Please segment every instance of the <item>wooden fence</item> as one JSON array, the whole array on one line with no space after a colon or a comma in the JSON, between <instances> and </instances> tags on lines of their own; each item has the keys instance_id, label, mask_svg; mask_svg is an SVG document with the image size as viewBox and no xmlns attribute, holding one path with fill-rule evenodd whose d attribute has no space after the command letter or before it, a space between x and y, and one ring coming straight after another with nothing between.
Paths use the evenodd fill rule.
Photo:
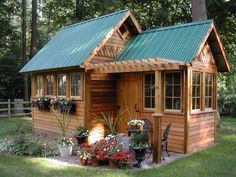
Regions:
<instances>
[{"instance_id":1,"label":"wooden fence","mask_svg":"<svg viewBox=\"0 0 236 177\"><path fill-rule=\"evenodd\" d=\"M5 102L0 102L0 117L6 117L10 118L12 116L22 116L31 115L32 113L31 105L31 101L24 101L21 99L15 99L14 102L10 102L12 101L9 99Z\"/></svg>"}]
</instances>

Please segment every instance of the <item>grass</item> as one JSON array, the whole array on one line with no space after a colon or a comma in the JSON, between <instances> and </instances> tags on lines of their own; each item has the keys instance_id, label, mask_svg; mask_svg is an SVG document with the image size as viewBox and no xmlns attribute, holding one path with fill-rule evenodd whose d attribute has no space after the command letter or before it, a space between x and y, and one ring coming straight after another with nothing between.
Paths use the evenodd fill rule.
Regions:
<instances>
[{"instance_id":1,"label":"grass","mask_svg":"<svg viewBox=\"0 0 236 177\"><path fill-rule=\"evenodd\" d=\"M0 118L0 143L4 141L4 138L10 138L16 135L16 132L17 124L21 124L23 129L24 130L26 134L30 134L32 131L32 118L30 117L15 117L13 118L9 118L11 119L5 118Z\"/></svg>"},{"instance_id":2,"label":"grass","mask_svg":"<svg viewBox=\"0 0 236 177\"><path fill-rule=\"evenodd\" d=\"M236 119L228 118L223 118L222 120L223 128L219 130L217 140L218 144L212 148L196 153L188 157L180 159L168 165L158 168L147 170L139 171L117 170L111 170L82 168L78 166L66 165L58 164L48 159L38 158L18 157L4 154L0 155L0 177L32 177L30 176L39 177L65 177L63 176L72 177L72 176L91 177L95 176L110 177L165 177L163 176L184 177L232 177L236 176L236 171L235 167L236 161ZM0 139L7 135L8 131L12 137L15 125L13 124L17 122L17 120L10 120L10 124L7 120L0 120L0 131L4 133L5 131L5 135L0 135ZM29 119L21 119L22 122L28 129ZM7 128L9 130L2 130Z\"/></svg>"}]
</instances>

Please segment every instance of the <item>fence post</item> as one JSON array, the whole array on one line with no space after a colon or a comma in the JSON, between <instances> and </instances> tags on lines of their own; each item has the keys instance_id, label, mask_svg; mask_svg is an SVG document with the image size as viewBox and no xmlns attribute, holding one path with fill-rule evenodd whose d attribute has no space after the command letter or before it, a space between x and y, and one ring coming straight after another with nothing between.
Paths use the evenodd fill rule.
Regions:
<instances>
[{"instance_id":1,"label":"fence post","mask_svg":"<svg viewBox=\"0 0 236 177\"><path fill-rule=\"evenodd\" d=\"M9 98L8 100L8 117L10 120L11 112L11 102Z\"/></svg>"}]
</instances>

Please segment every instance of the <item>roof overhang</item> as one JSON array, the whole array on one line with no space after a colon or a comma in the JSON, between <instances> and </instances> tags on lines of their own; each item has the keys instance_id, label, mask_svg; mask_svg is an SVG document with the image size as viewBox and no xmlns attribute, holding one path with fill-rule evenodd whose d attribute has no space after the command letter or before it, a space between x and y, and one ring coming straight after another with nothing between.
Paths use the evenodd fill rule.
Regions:
<instances>
[{"instance_id":1,"label":"roof overhang","mask_svg":"<svg viewBox=\"0 0 236 177\"><path fill-rule=\"evenodd\" d=\"M162 70L178 70L182 69L183 66L189 66L189 64L184 62L177 61L159 58L151 58L149 59L135 60L121 61L105 63L97 64L88 64L84 65L85 71L92 70L93 73L116 73L135 72L149 71Z\"/></svg>"},{"instance_id":2,"label":"roof overhang","mask_svg":"<svg viewBox=\"0 0 236 177\"><path fill-rule=\"evenodd\" d=\"M208 40L208 42L210 46L211 50L216 62L217 67L219 72L229 72L230 70L230 66L227 59L227 54L226 54L224 46L219 34L215 26L214 26L211 33L210 34Z\"/></svg>"},{"instance_id":3,"label":"roof overhang","mask_svg":"<svg viewBox=\"0 0 236 177\"><path fill-rule=\"evenodd\" d=\"M196 56L198 56L202 49L205 43L208 42L208 44L209 44L214 58L216 63L218 72L229 72L230 70L230 66L227 59L227 54L226 54L224 46L215 24L216 23L212 22L211 26L206 34L206 35L203 40L199 49Z\"/></svg>"}]
</instances>

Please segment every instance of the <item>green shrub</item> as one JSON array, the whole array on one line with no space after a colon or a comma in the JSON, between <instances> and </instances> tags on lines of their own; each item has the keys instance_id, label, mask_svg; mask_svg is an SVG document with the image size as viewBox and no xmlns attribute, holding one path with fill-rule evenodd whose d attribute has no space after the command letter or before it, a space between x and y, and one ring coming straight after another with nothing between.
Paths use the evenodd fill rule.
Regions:
<instances>
[{"instance_id":1,"label":"green shrub","mask_svg":"<svg viewBox=\"0 0 236 177\"><path fill-rule=\"evenodd\" d=\"M0 152L6 152L14 154L21 156L33 156L40 157L51 156L55 154L56 144L55 142L47 143L44 141L39 137L35 137L31 135L28 135L20 134L9 140L5 140L4 143L0 144Z\"/></svg>"}]
</instances>

